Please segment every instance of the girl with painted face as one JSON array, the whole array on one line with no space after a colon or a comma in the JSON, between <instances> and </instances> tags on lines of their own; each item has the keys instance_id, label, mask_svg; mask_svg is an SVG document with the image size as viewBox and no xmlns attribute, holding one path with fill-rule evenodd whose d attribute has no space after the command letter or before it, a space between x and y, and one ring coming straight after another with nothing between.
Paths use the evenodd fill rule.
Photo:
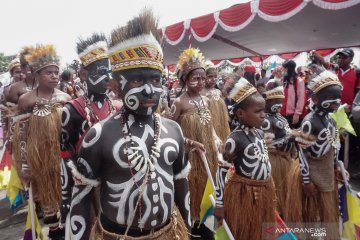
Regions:
<instances>
[{"instance_id":1,"label":"girl with painted face","mask_svg":"<svg viewBox=\"0 0 360 240\"><path fill-rule=\"evenodd\" d=\"M293 177L289 187L294 191L287 201L292 206L286 219L290 222L314 222L324 224L326 230L327 238L332 239L338 239L340 238L337 226L339 214L337 189L336 176L338 160L337 161L339 147L338 134L334 120L330 118L329 113L335 111L340 106L340 102L342 86L336 75L329 71L323 71L311 79L308 86L312 94L312 99L315 105L315 109L305 117L302 123L299 135L296 139L299 145L300 167L294 169L290 174L298 177Z\"/></svg>"},{"instance_id":2,"label":"girl with painted face","mask_svg":"<svg viewBox=\"0 0 360 240\"><path fill-rule=\"evenodd\" d=\"M241 78L232 89L229 96L232 102L232 111L239 123L238 127L232 132L227 140L225 147L224 160L219 167L217 175L216 207L213 214L220 220L225 219L235 239L253 239L260 240L263 232L262 229L263 223L275 223L275 214L276 200L274 184L271 175L271 166L268 155L268 150L264 139L264 135L263 131L259 129L263 124L265 117L265 100L257 91L255 87L245 79ZM227 183L225 179L230 166L234 166L235 172L229 177Z\"/></svg>"},{"instance_id":3,"label":"girl with painted face","mask_svg":"<svg viewBox=\"0 0 360 240\"><path fill-rule=\"evenodd\" d=\"M181 79L186 84L186 91L174 100L170 111L173 119L179 123L183 131L185 137L191 141L195 141L203 144L206 151L207 160L214 179L217 166L217 151L221 144L221 141L216 134L213 125L211 114L209 108L209 98L200 94L205 85L206 77L204 58L201 52L197 49L186 49L180 56L178 64L180 69ZM202 223L199 227L200 221L200 206L207 179L206 171L199 154L197 152L191 151L194 146L190 146L187 150L188 157L192 167L189 176L191 214L194 223L192 229L193 238L198 239L202 238L207 239L213 239L213 233Z\"/></svg>"},{"instance_id":4,"label":"girl with painted face","mask_svg":"<svg viewBox=\"0 0 360 240\"><path fill-rule=\"evenodd\" d=\"M113 31L109 43L109 57L112 69L112 77L118 84L118 94L123 100L123 107L117 114L97 123L89 130L82 143L77 164L77 168L73 170L75 177L79 182L75 183L72 206L70 214L70 222L77 225L71 229L77 239L146 239L150 240L161 239L188 239L187 228L190 224L189 213L189 195L187 177L190 166L183 153L184 139L179 125L174 121L163 118L154 111L158 105L162 90L161 83L161 75L163 68L163 53L157 37L157 22L151 11L145 9L141 14L128 22L126 26L120 27ZM93 188L101 183L101 193L95 197L101 204L99 215L94 224L89 213L89 202L95 194Z\"/></svg>"},{"instance_id":5,"label":"girl with painted face","mask_svg":"<svg viewBox=\"0 0 360 240\"><path fill-rule=\"evenodd\" d=\"M290 127L287 121L280 113L280 111L284 97L284 91L281 83L277 84L273 81L269 81L266 85L264 93L266 101L266 110L265 119L261 127L262 130L267 134L271 135L272 140L268 150L269 160L271 164L272 174L276 188L277 200L277 208L280 215L284 217L285 209L285 203L288 187L288 178L290 170L293 164L298 162L293 160L296 155L296 151Z\"/></svg>"}]
</instances>

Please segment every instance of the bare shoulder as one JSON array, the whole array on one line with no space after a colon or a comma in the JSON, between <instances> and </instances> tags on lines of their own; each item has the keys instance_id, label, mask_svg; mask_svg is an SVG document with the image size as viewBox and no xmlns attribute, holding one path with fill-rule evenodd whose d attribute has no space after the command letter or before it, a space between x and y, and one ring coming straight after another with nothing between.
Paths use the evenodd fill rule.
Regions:
<instances>
[{"instance_id":1,"label":"bare shoulder","mask_svg":"<svg viewBox=\"0 0 360 240\"><path fill-rule=\"evenodd\" d=\"M11 83L11 87L12 91L16 91L16 90L21 88L27 85L22 81L18 81L20 82L16 82L12 84Z\"/></svg>"},{"instance_id":2,"label":"bare shoulder","mask_svg":"<svg viewBox=\"0 0 360 240\"><path fill-rule=\"evenodd\" d=\"M21 112L27 111L33 108L36 102L36 94L35 90L33 90L31 91L26 93L20 96L18 103L18 107Z\"/></svg>"},{"instance_id":3,"label":"bare shoulder","mask_svg":"<svg viewBox=\"0 0 360 240\"><path fill-rule=\"evenodd\" d=\"M64 104L72 99L71 96L66 93L63 92L57 89L54 89L54 94L53 98L55 99L55 102L59 102Z\"/></svg>"}]
</instances>

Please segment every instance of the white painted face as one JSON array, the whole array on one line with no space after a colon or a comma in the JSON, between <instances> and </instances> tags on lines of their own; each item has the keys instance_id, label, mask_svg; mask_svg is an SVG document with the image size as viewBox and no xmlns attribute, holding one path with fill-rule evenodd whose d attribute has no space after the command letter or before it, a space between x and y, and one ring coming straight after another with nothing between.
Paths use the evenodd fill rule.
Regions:
<instances>
[{"instance_id":1,"label":"white painted face","mask_svg":"<svg viewBox=\"0 0 360 240\"><path fill-rule=\"evenodd\" d=\"M162 92L163 91L161 83L161 72L158 70L146 68L142 69L132 69L125 72L120 77L121 96L125 107L135 114L144 115L150 115L154 113L159 103Z\"/></svg>"},{"instance_id":2,"label":"white painted face","mask_svg":"<svg viewBox=\"0 0 360 240\"><path fill-rule=\"evenodd\" d=\"M275 105L271 106L271 111L274 112L279 112L282 107L282 104L273 104Z\"/></svg>"}]
</instances>

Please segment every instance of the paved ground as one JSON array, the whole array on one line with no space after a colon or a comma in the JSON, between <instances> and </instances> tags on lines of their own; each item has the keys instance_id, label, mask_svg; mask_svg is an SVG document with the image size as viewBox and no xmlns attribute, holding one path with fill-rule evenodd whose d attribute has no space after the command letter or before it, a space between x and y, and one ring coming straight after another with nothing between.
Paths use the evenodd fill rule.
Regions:
<instances>
[{"instance_id":1,"label":"paved ground","mask_svg":"<svg viewBox=\"0 0 360 240\"><path fill-rule=\"evenodd\" d=\"M24 235L25 226L27 214L27 206L28 205L24 204L18 208L16 213L12 213L9 207L9 203L5 202L6 190L0 190L0 233L1 231L0 238L2 240L22 240ZM48 228L43 226L42 230L44 236L48 236L47 235Z\"/></svg>"}]
</instances>

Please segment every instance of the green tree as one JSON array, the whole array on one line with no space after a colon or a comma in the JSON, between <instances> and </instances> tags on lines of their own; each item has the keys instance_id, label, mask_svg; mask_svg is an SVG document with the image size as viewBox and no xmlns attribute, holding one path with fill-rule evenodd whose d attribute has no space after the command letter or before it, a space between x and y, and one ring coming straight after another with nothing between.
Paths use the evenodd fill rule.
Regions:
<instances>
[{"instance_id":1,"label":"green tree","mask_svg":"<svg viewBox=\"0 0 360 240\"><path fill-rule=\"evenodd\" d=\"M8 70L8 66L11 61L16 57L15 55L7 56L4 55L4 53L0 53L0 73L5 72Z\"/></svg>"}]
</instances>

